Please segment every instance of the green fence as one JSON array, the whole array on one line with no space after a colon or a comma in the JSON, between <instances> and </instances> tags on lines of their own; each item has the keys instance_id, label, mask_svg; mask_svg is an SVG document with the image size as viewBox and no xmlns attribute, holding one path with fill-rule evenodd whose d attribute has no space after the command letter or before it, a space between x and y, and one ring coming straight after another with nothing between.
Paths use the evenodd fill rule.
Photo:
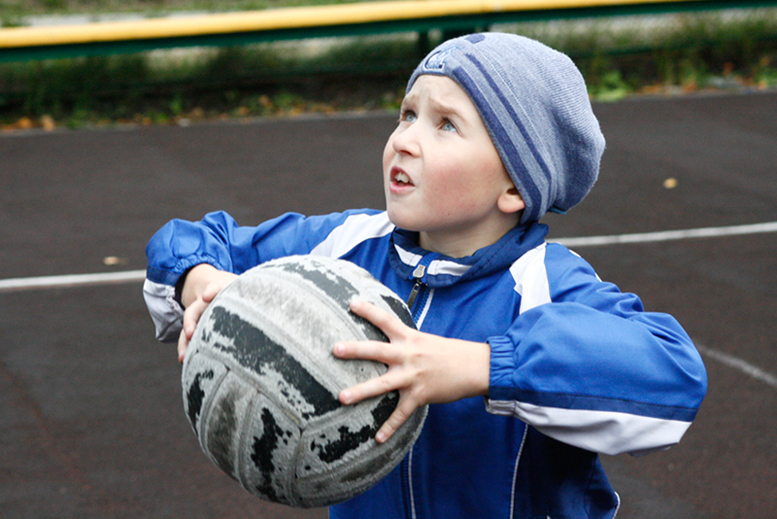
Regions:
<instances>
[{"instance_id":1,"label":"green fence","mask_svg":"<svg viewBox=\"0 0 777 519\"><path fill-rule=\"evenodd\" d=\"M221 13L189 17L154 18L128 22L105 22L68 26L0 28L0 62L37 60L67 57L133 53L156 49L196 46L235 46L261 42L295 39L404 32L416 32L424 35L434 28L448 34L488 29L492 24L581 17L614 16L776 6L777 0L767 1L673 0L667 1L637 0L418 0L410 1L368 2L312 7L291 8L235 13Z\"/></svg>"}]
</instances>

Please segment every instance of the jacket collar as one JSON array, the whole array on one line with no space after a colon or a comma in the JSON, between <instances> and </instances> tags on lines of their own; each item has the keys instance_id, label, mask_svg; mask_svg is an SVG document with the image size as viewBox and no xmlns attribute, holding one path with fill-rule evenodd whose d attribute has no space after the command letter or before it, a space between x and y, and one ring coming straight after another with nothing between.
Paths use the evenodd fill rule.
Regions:
<instances>
[{"instance_id":1,"label":"jacket collar","mask_svg":"<svg viewBox=\"0 0 777 519\"><path fill-rule=\"evenodd\" d=\"M426 267L422 282L432 288L448 286L458 282L487 275L495 271L507 268L522 255L541 244L548 232L548 226L536 222L517 225L494 244L478 250L473 255L461 258L453 258L423 249L417 245L418 233L412 232L397 228L392 232L389 250L389 261L395 272L403 279L414 279L413 272L420 263Z\"/></svg>"}]
</instances>

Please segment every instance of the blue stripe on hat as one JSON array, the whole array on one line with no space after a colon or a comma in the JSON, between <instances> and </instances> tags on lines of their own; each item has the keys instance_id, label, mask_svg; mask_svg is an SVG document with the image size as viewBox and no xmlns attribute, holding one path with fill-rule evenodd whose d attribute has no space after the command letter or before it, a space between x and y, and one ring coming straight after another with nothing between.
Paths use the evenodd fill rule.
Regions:
<instances>
[{"instance_id":1,"label":"blue stripe on hat","mask_svg":"<svg viewBox=\"0 0 777 519\"><path fill-rule=\"evenodd\" d=\"M542 201L549 198L549 191L544 197L541 189L536 183L521 157L509 132L504 126L494 111L490 103L481 93L473 79L463 67L458 67L450 73L465 90L478 108L485 123L495 140L501 145L500 155L506 167L513 170L510 175L515 183L520 185L525 191L521 194L527 207L522 221L538 219L545 212L541 209ZM550 188L550 173L545 162L530 137L523 123L512 108L507 100L500 92L492 78L487 72L481 63L474 57L467 55L483 75L492 91L496 94L499 100L520 132L524 141L547 180Z\"/></svg>"},{"instance_id":2,"label":"blue stripe on hat","mask_svg":"<svg viewBox=\"0 0 777 519\"><path fill-rule=\"evenodd\" d=\"M514 123L518 126L520 131L545 177L549 186L552 178L550 170L541 153L535 145L534 141L529 135L523 122L513 108L513 102L507 99L500 88L496 84L492 76L488 74L483 64L472 55L465 56L478 68L488 82L493 92L496 94L503 106L508 112Z\"/></svg>"}]
</instances>

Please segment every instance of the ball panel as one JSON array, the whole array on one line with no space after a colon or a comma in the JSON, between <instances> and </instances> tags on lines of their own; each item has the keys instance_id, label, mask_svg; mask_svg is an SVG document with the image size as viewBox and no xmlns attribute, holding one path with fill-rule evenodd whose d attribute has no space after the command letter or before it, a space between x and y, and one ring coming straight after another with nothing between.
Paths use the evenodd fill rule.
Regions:
<instances>
[{"instance_id":1,"label":"ball panel","mask_svg":"<svg viewBox=\"0 0 777 519\"><path fill-rule=\"evenodd\" d=\"M343 361L334 357L331 351L334 343L341 340L364 340L369 337L364 331L364 324L341 303L337 302L318 286L311 284L310 278L302 278L279 269L270 267L247 272L254 275L248 276L236 287L240 295L229 294L229 305L235 307L243 317L281 344L325 385L328 380L336 383L327 388L335 394L343 389L384 373L385 367L370 361ZM331 366L332 361L338 363L338 377L334 380L326 375L330 370L322 371L320 366Z\"/></svg>"},{"instance_id":2,"label":"ball panel","mask_svg":"<svg viewBox=\"0 0 777 519\"><path fill-rule=\"evenodd\" d=\"M366 449L347 453L342 462L332 466L325 472L309 476L301 477L294 484L304 507L326 506L344 501L362 493L372 487L396 468L417 438L417 433L408 435L399 435L395 440L379 445L374 443Z\"/></svg>"},{"instance_id":3,"label":"ball panel","mask_svg":"<svg viewBox=\"0 0 777 519\"><path fill-rule=\"evenodd\" d=\"M256 380L270 392L279 391L288 406L305 419L327 413L341 406L336 396L326 387L293 355L277 341L272 339L261 329L244 320L238 315L222 307L215 307L209 318L213 324L213 332L218 335L213 344L213 348L218 352L232 357L244 370L249 378Z\"/></svg>"},{"instance_id":4,"label":"ball panel","mask_svg":"<svg viewBox=\"0 0 777 519\"><path fill-rule=\"evenodd\" d=\"M271 391L279 392L292 408L304 408L299 412L306 419L328 413L340 406L336 398L341 390L384 373L387 367L376 362L355 360L345 361L333 356L331 349L336 340L366 340L360 324L348 318L352 315L340 306L333 306L325 293L311 287L303 287L298 291L293 290L299 279L289 281L262 270L254 276L236 280L234 289L213 303L201 319L202 339L211 343L212 354L217 356L232 369L244 368L247 376ZM275 385L268 385L268 377ZM277 297L280 292L287 297ZM298 316L306 317L299 321Z\"/></svg>"},{"instance_id":5,"label":"ball panel","mask_svg":"<svg viewBox=\"0 0 777 519\"><path fill-rule=\"evenodd\" d=\"M306 460L312 465L321 462L322 469L326 470L344 460L347 461L347 454L352 458L357 451L379 447L374 438L380 427L390 415L396 406L399 398L397 391L365 401L358 407L345 408L344 416L335 416L325 421L321 420L307 428L303 437L310 437L310 448Z\"/></svg>"},{"instance_id":6,"label":"ball panel","mask_svg":"<svg viewBox=\"0 0 777 519\"><path fill-rule=\"evenodd\" d=\"M323 504L329 504L350 498L372 487L399 464L420 433L427 411L426 406L413 414L398 432L382 445L374 441L374 436L396 406L396 393L363 402L365 408L361 415L370 414L370 419L362 421L356 420L350 415L346 418L334 414L313 423L302 433L301 441L303 445L310 443L310 450L300 451L303 455L299 460L297 488L307 503L320 503L312 506L322 506L321 496L328 496ZM315 470L302 470L311 467ZM363 422L367 424L358 429Z\"/></svg>"},{"instance_id":7,"label":"ball panel","mask_svg":"<svg viewBox=\"0 0 777 519\"><path fill-rule=\"evenodd\" d=\"M242 486L260 498L289 505L300 505L295 497L293 487L295 480L294 467L300 435L300 429L293 417L279 410L273 401L256 392L253 399L251 412L247 413L245 427L241 435L239 456L240 472L239 478Z\"/></svg>"},{"instance_id":8,"label":"ball panel","mask_svg":"<svg viewBox=\"0 0 777 519\"><path fill-rule=\"evenodd\" d=\"M376 328L366 321L350 313L348 308L353 297L370 297L365 291L357 288L344 270L337 264L332 264L316 257L304 263L294 261L286 262L278 262L276 269L292 274L286 278L292 282L298 281L304 283L307 289L323 293L326 299L337 305L340 309L345 310L345 314L338 311L337 315L348 315L350 321L356 323L365 338L371 340L387 341L386 337Z\"/></svg>"},{"instance_id":9,"label":"ball panel","mask_svg":"<svg viewBox=\"0 0 777 519\"><path fill-rule=\"evenodd\" d=\"M220 384L222 379L228 372L227 368L222 364L211 360L195 351L196 345L190 354L186 356L182 374L182 379L184 410L195 433L199 435L199 425L202 418L207 412L207 408L212 400L212 396Z\"/></svg>"},{"instance_id":10,"label":"ball panel","mask_svg":"<svg viewBox=\"0 0 777 519\"><path fill-rule=\"evenodd\" d=\"M252 406L252 400L256 393L251 387L246 385L234 372L229 372L222 380L213 394L210 404L202 415L199 438L203 448L213 462L233 479L240 480L237 459L240 442L241 432L245 427L246 417L250 414Z\"/></svg>"},{"instance_id":11,"label":"ball panel","mask_svg":"<svg viewBox=\"0 0 777 519\"><path fill-rule=\"evenodd\" d=\"M383 333L366 320L349 312L350 302L357 297L368 301L400 318L406 325L415 328L415 324L409 311L404 303L396 294L374 278L369 272L349 262L342 260L334 260L324 257L307 256L303 262L296 256L271 262L273 268L298 275L289 277L290 280L297 279L305 280L311 289L324 292L326 296L338 304L354 322L358 323L368 340L388 340Z\"/></svg>"},{"instance_id":12,"label":"ball panel","mask_svg":"<svg viewBox=\"0 0 777 519\"><path fill-rule=\"evenodd\" d=\"M427 409L419 409L387 443L376 444L374 435L398 404L398 392L391 393L350 406L342 406L336 398L340 390L383 374L387 366L373 361L336 359L331 349L338 340L387 340L371 323L349 312L352 297L368 300L413 326L409 310L397 296L362 269L346 261L306 256L286 258L263 264L241 275L220 293L204 312L187 352L182 375L186 410L203 448L214 463L241 483L250 493L267 500L300 507L325 506L353 497L374 485L399 463L420 433Z\"/></svg>"}]
</instances>

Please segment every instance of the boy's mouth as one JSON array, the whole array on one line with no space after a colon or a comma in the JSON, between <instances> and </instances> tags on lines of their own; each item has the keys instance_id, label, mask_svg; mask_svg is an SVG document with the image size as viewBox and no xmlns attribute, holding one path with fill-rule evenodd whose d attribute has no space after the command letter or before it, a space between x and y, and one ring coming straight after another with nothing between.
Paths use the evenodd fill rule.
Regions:
<instances>
[{"instance_id":1,"label":"boy's mouth","mask_svg":"<svg viewBox=\"0 0 777 519\"><path fill-rule=\"evenodd\" d=\"M392 182L401 185L413 185L413 183L408 175L403 171L397 168L394 168L391 173L391 178Z\"/></svg>"}]
</instances>

